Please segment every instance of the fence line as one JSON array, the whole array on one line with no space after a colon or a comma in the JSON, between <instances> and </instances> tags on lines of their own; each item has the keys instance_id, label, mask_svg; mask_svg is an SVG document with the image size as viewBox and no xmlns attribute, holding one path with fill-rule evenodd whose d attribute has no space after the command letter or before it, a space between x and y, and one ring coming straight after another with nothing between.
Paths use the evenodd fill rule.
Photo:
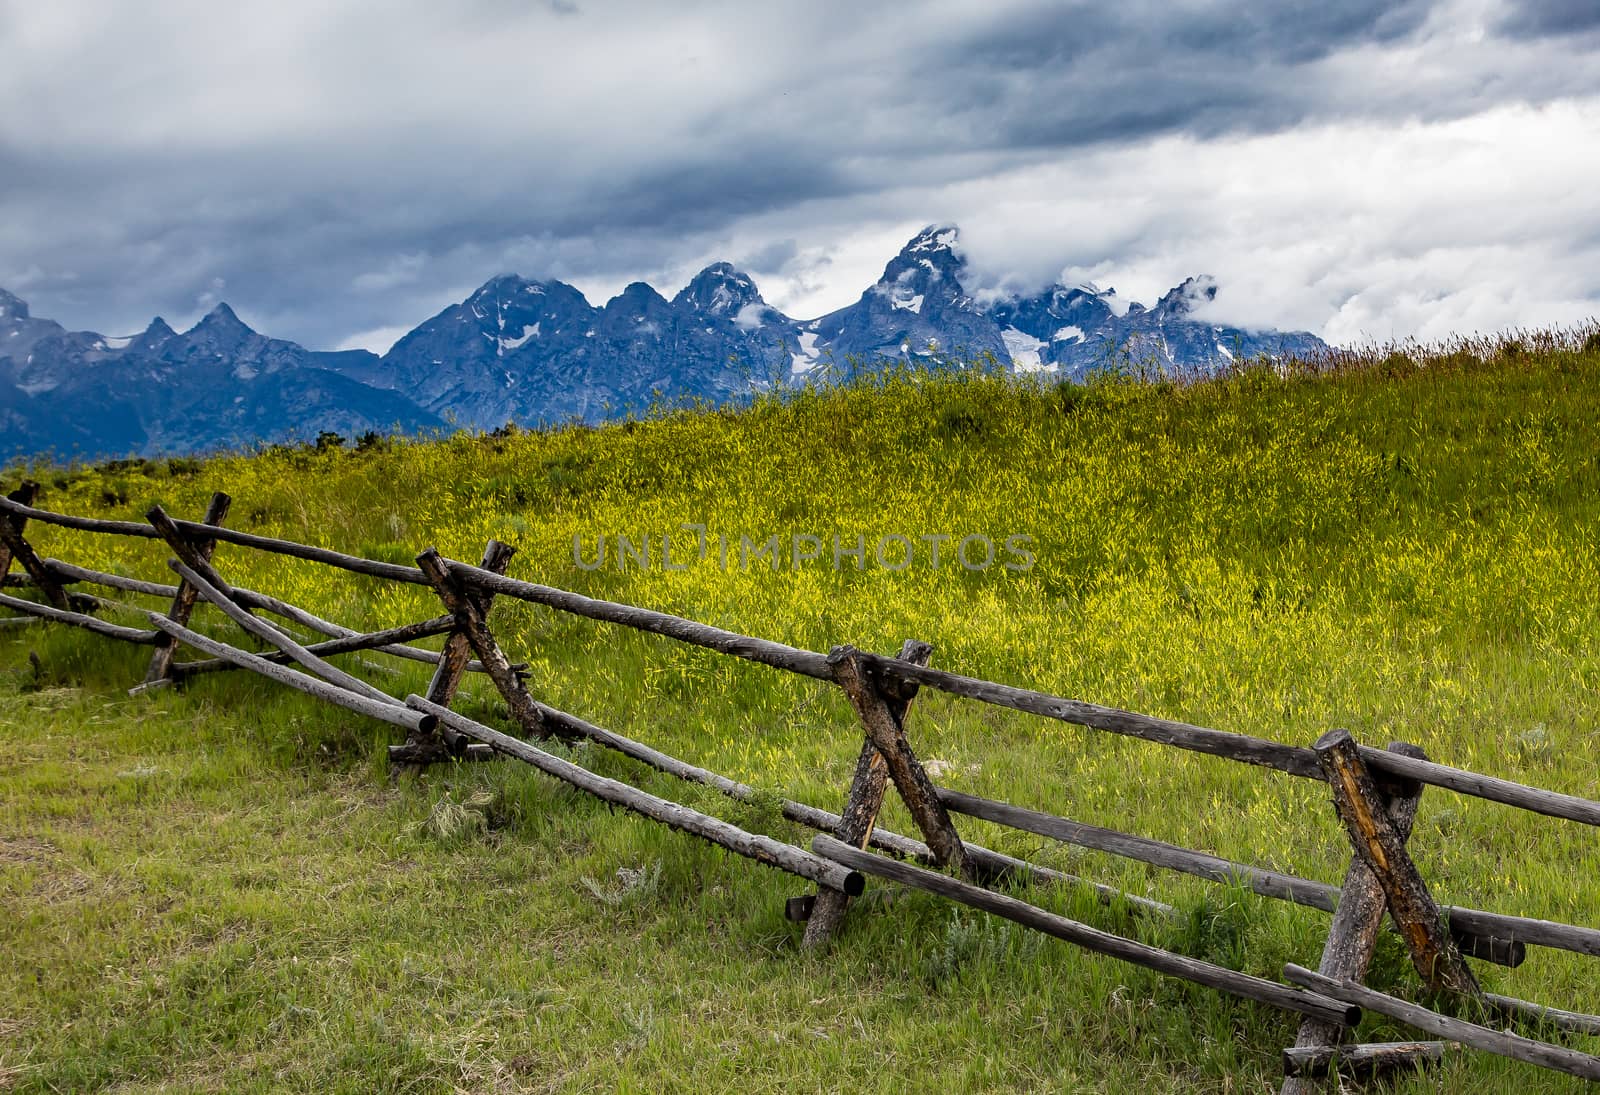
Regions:
<instances>
[{"instance_id":1,"label":"fence line","mask_svg":"<svg viewBox=\"0 0 1600 1095\"><path fill-rule=\"evenodd\" d=\"M157 649L147 679L133 693L216 671L241 668L407 731L407 741L388 750L395 764L423 765L453 758L512 757L600 798L813 883L818 894L788 901L789 918L807 921L806 946L826 946L868 873L976 907L1088 949L1303 1015L1297 1046L1285 1050L1285 1092L1304 1091L1300 1077L1334 1069L1365 1074L1431 1065L1444 1058L1446 1043L1340 1044L1364 1006L1455 1042L1591 1079L1600 1078L1600 1059L1572 1049L1490 1030L1360 986L1386 911L1424 985L1459 1006L1576 1034L1600 1034L1600 1018L1480 991L1466 958L1519 966L1533 945L1600 957L1600 931L1578 925L1437 905L1406 850L1411 817L1425 784L1549 816L1600 826L1600 803L1440 764L1406 748L1374 749L1336 731L1307 748L1130 712L929 667L927 644L908 642L898 658L838 646L826 655L671 615L505 576L512 549L491 540L480 566L444 558L430 548L410 567L226 528L227 495L215 495L204 522L174 520L156 506L143 524L59 514L33 506L35 487L27 484L0 502L0 582L37 592L48 604L0 593L0 605L22 614L0 623L55 622ZM863 746L842 814L783 799L782 816L819 831L809 849L786 844L593 772L449 709L464 672L486 673L527 735L588 740L668 774L748 803L756 790L543 704L527 692L521 665L509 662L487 622L497 596L666 637L821 681L844 690L861 723ZM918 760L905 730L912 702L922 686L981 703L1326 782L1353 855L1343 888L1241 864L1206 853L936 786ZM1172 916L1172 907L964 842L951 816L973 817L1217 882L1245 884L1256 893L1334 913L1319 973L1288 965L1283 974L1297 988L1231 971L1076 923L993 889L1006 880L1089 886L1099 899L1147 916ZM445 614L372 632L357 632L276 598L228 584L209 557L218 542L322 564L377 579L431 587ZM24 536L29 520L81 532L166 541L177 585L120 576L36 555ZM428 695L393 696L325 660L361 650L435 665ZM65 588L84 584L172 600L168 614L147 611L149 631L109 623L91 614L109 601ZM189 608L203 600L273 651L256 654L187 627ZM875 821L891 783L910 811L923 840L881 830ZM261 612L328 637L306 646ZM410 642L446 634L443 653L410 646ZM178 644L211 656L201 660L171 660ZM26 575L8 575L15 560Z\"/></svg>"}]
</instances>

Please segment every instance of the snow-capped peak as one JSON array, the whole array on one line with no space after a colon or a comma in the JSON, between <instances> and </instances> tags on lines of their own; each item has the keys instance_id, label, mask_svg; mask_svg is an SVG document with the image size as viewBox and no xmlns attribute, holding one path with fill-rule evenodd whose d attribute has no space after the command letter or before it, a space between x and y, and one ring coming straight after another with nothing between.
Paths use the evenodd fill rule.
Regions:
<instances>
[{"instance_id":1,"label":"snow-capped peak","mask_svg":"<svg viewBox=\"0 0 1600 1095\"><path fill-rule=\"evenodd\" d=\"M1169 316L1179 316L1189 313L1199 304L1215 299L1218 289L1217 281L1209 275L1201 275L1188 278L1161 298L1157 306L1158 310Z\"/></svg>"},{"instance_id":2,"label":"snow-capped peak","mask_svg":"<svg viewBox=\"0 0 1600 1095\"><path fill-rule=\"evenodd\" d=\"M482 304L498 300L509 300L519 294L541 294L544 286L512 273L505 273L496 276L485 283L470 298L471 303Z\"/></svg>"},{"instance_id":3,"label":"snow-capped peak","mask_svg":"<svg viewBox=\"0 0 1600 1095\"><path fill-rule=\"evenodd\" d=\"M977 307L960 282L965 260L957 250L958 230L952 225L930 225L913 238L887 265L881 280L868 292L888 301L891 312L902 311L924 316L949 309L970 310Z\"/></svg>"},{"instance_id":4,"label":"snow-capped peak","mask_svg":"<svg viewBox=\"0 0 1600 1095\"><path fill-rule=\"evenodd\" d=\"M720 317L735 318L742 314L751 315L750 305L764 306L764 302L752 279L748 275L725 261L708 266L698 273L673 301L674 306L688 306L697 311Z\"/></svg>"},{"instance_id":5,"label":"snow-capped peak","mask_svg":"<svg viewBox=\"0 0 1600 1095\"><path fill-rule=\"evenodd\" d=\"M926 227L906 245L901 254L915 254L939 251L954 252L959 240L959 228L952 224L933 224Z\"/></svg>"}]
</instances>

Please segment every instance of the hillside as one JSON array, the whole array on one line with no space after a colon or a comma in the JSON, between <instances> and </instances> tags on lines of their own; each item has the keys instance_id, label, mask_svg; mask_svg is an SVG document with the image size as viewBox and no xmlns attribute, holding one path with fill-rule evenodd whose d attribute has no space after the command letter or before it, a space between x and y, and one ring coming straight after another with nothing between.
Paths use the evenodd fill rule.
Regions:
<instances>
[{"instance_id":1,"label":"hillside","mask_svg":"<svg viewBox=\"0 0 1600 1095\"><path fill-rule=\"evenodd\" d=\"M1321 359L1314 368L1240 368L1198 383L1017 384L1010 376L893 371L726 410L540 432L459 433L445 439L44 472L44 508L135 517L154 502L193 517L214 489L234 495L233 526L406 563L425 545L473 558L490 536L517 544L515 575L824 651L838 642L889 651L909 636L933 642L935 666L1296 744L1343 725L1368 742L1409 739L1439 759L1590 798L1600 796L1592 746L1600 727L1600 336L1594 329ZM907 1090L1256 1091L1272 1086L1293 1022L924 899L875 886L830 956L801 955L781 910L797 885L499 763L435 769L390 785L381 758L388 731L254 681L218 674L179 691L127 699L143 660L91 637L33 629L0 632L0 948L22 976L0 978L0 1089L253 1090ZM952 786L1338 883L1349 856L1317 785L925 694L907 730ZM542 699L761 788L837 809L860 741L843 699L802 679L524 605L499 605L495 628ZM1600 906L1600 855L1588 830L1429 790L1416 825L1424 870L1447 902L1591 925ZM1315 966L1324 915L970 825L991 846L1181 906L1183 925L1151 925L1077 895L1035 896L1076 917L1269 977L1287 960ZM228 578L358 627L436 614L427 596L222 546L216 564ZM1520 970L1476 967L1492 990L1600 1013L1591 959L1539 949ZM1553 1076L1473 1054L1394 1091L1579 1091ZM41 554L151 577L167 573L154 547L29 527ZM1029 568L934 566L930 538L1028 536ZM597 537L671 542L684 570L595 562ZM776 564L723 565L690 528L790 549ZM794 836L781 817L708 797L695 804L780 836ZM1388 938L1371 983L1413 994L1416 980ZM834 538L865 556L794 561L795 537ZM578 749L582 763L664 790L627 762ZM872 546L898 535L915 550L904 569L879 563ZM1363 1040L1410 1038L1410 1030L1369 1015ZM426 684L420 666L374 682L397 690ZM446 808L488 790L480 824ZM475 684L467 708L495 718L491 689Z\"/></svg>"}]
</instances>

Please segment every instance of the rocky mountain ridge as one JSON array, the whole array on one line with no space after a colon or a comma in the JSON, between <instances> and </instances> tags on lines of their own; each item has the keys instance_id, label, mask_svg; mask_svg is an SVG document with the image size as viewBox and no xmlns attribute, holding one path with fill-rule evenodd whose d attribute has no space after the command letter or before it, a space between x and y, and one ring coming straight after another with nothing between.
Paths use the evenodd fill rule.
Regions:
<instances>
[{"instance_id":1,"label":"rocky mountain ridge","mask_svg":"<svg viewBox=\"0 0 1600 1095\"><path fill-rule=\"evenodd\" d=\"M189 453L338 434L441 431L612 419L664 401L726 402L784 385L820 383L892 360L917 365L984 360L1018 373L1078 381L1095 369L1135 366L1162 374L1204 374L1241 357L1306 355L1326 348L1308 332L1251 331L1207 322L1193 313L1215 298L1219 287L1208 278L1190 278L1148 309L1091 286L1055 286L1031 295L969 293L956 227L935 225L918 232L855 303L814 320L796 321L764 302L751 276L725 262L707 266L670 300L640 281L597 308L571 285L502 274L410 331L382 356L365 351L319 352L253 331L224 303L182 334L157 316L142 333L117 339L32 317L26 302L0 289L0 459L51 451L58 459Z\"/></svg>"}]
</instances>

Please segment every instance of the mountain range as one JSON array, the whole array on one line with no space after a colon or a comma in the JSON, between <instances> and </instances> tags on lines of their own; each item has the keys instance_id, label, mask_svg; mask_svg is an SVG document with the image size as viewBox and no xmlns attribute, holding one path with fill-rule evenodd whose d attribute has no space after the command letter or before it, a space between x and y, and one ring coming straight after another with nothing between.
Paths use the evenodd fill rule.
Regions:
<instances>
[{"instance_id":1,"label":"mountain range","mask_svg":"<svg viewBox=\"0 0 1600 1095\"><path fill-rule=\"evenodd\" d=\"M50 452L58 459L193 453L336 434L407 433L608 420L666 401L732 401L783 385L824 384L850 370L895 361L917 364L988 361L1016 373L1079 381L1095 369L1135 363L1163 374L1205 374L1241 357L1315 355L1327 346L1310 333L1249 330L1211 323L1193 313L1219 292L1211 278L1190 278L1148 308L1089 285L1057 286L1031 295L967 292L957 228L930 225L910 241L855 303L818 319L796 321L764 302L751 277L725 262L706 267L670 300L638 281L597 309L572 285L502 274L409 332L382 356L363 350L320 352L259 334L222 303L182 334L158 317L138 336L108 337L32 317L26 302L0 289L0 459Z\"/></svg>"}]
</instances>

